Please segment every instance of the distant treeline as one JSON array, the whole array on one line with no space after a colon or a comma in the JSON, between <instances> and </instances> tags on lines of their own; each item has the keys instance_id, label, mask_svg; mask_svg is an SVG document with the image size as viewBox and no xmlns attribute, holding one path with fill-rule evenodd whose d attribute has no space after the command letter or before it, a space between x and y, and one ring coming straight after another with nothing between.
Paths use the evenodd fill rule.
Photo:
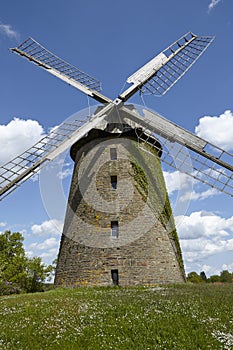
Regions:
<instances>
[{"instance_id":1,"label":"distant treeline","mask_svg":"<svg viewBox=\"0 0 233 350\"><path fill-rule=\"evenodd\" d=\"M187 280L188 282L197 283L204 283L202 282L209 283L233 283L233 273L232 273L227 270L223 270L220 274L221 275L213 275L208 278L207 278L205 273L203 270L198 276L198 273L194 272L190 272L187 276Z\"/></svg>"}]
</instances>

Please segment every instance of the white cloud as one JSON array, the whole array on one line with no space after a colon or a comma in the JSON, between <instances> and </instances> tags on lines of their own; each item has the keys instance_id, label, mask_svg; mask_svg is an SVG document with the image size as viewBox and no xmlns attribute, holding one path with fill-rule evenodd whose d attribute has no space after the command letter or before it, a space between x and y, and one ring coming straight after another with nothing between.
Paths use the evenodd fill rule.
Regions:
<instances>
[{"instance_id":1,"label":"white cloud","mask_svg":"<svg viewBox=\"0 0 233 350\"><path fill-rule=\"evenodd\" d=\"M63 225L64 224L60 221L55 219L50 219L52 220L45 221L41 224L40 225L36 224L31 227L31 230L33 234L41 236L42 235L58 235L60 236L62 231Z\"/></svg>"},{"instance_id":2,"label":"white cloud","mask_svg":"<svg viewBox=\"0 0 233 350\"><path fill-rule=\"evenodd\" d=\"M200 239L188 240L181 240L180 242L183 253L185 260L186 260L190 263L200 262L201 260L206 258L212 255L228 251L232 251L233 249L233 239L225 240L213 240L209 239L199 238Z\"/></svg>"},{"instance_id":3,"label":"white cloud","mask_svg":"<svg viewBox=\"0 0 233 350\"><path fill-rule=\"evenodd\" d=\"M219 194L218 190L211 188L206 189L208 190L199 191L198 192L197 187L201 184L191 176L184 173L178 172L180 171L168 172L164 171L164 176L168 193L170 195L172 195L175 191L179 191L179 202L193 201L198 200L203 200L207 198L212 197Z\"/></svg>"},{"instance_id":4,"label":"white cloud","mask_svg":"<svg viewBox=\"0 0 233 350\"><path fill-rule=\"evenodd\" d=\"M225 218L210 212L199 211L191 213L189 216L180 216L175 218L177 225L181 246L185 260L189 263L199 262L203 259L215 254L233 250L233 216L229 218Z\"/></svg>"},{"instance_id":5,"label":"white cloud","mask_svg":"<svg viewBox=\"0 0 233 350\"><path fill-rule=\"evenodd\" d=\"M219 237L217 238L229 236L229 233L233 233L233 216L227 219L215 214L210 212L198 211L199 212L194 212L187 216L175 217L179 222L179 235L181 239L196 239L200 237L204 237L208 238L213 237Z\"/></svg>"},{"instance_id":6,"label":"white cloud","mask_svg":"<svg viewBox=\"0 0 233 350\"><path fill-rule=\"evenodd\" d=\"M57 175L59 179L63 180L64 179L71 176L73 172L73 165L72 167L70 163L63 165L68 167L64 168L60 171L59 171Z\"/></svg>"},{"instance_id":7,"label":"white cloud","mask_svg":"<svg viewBox=\"0 0 233 350\"><path fill-rule=\"evenodd\" d=\"M29 252L33 252L34 255L38 256L38 249L40 251L42 250L46 252L50 249L54 249L58 247L59 241L59 240L54 237L49 237L51 238L48 238L42 242L38 243L38 242L31 243L27 248L28 248L27 251ZM40 255L41 253L41 252L39 253Z\"/></svg>"},{"instance_id":8,"label":"white cloud","mask_svg":"<svg viewBox=\"0 0 233 350\"><path fill-rule=\"evenodd\" d=\"M223 0L211 0L210 4L208 6L208 12L210 12L217 4L218 6L218 2L219 3Z\"/></svg>"},{"instance_id":9,"label":"white cloud","mask_svg":"<svg viewBox=\"0 0 233 350\"><path fill-rule=\"evenodd\" d=\"M222 270L228 270L229 272L233 272L233 262L229 264L223 264L222 266Z\"/></svg>"},{"instance_id":10,"label":"white cloud","mask_svg":"<svg viewBox=\"0 0 233 350\"><path fill-rule=\"evenodd\" d=\"M29 244L26 248L26 252L27 256L31 258L35 256L41 257L43 262L46 264L51 264L52 262L56 257L58 252L60 240L55 238L56 237L52 237L48 238L42 242L36 242Z\"/></svg>"},{"instance_id":11,"label":"white cloud","mask_svg":"<svg viewBox=\"0 0 233 350\"><path fill-rule=\"evenodd\" d=\"M40 250L43 250L47 251L48 249L52 249L56 248L59 242L60 241L55 238L55 237L51 237L47 239L41 243L36 243L36 248Z\"/></svg>"},{"instance_id":12,"label":"white cloud","mask_svg":"<svg viewBox=\"0 0 233 350\"><path fill-rule=\"evenodd\" d=\"M210 142L211 143L220 147L227 151L233 149L233 114L230 110L226 110L224 113L219 116L205 116L199 119L199 125L195 129L195 133L200 137Z\"/></svg>"},{"instance_id":13,"label":"white cloud","mask_svg":"<svg viewBox=\"0 0 233 350\"><path fill-rule=\"evenodd\" d=\"M7 125L0 125L0 164L3 164L8 161L20 154L24 152L24 151L32 146L42 138L43 134L43 129L41 125L37 121L28 119L29 120L24 120L17 118L12 119Z\"/></svg>"},{"instance_id":14,"label":"white cloud","mask_svg":"<svg viewBox=\"0 0 233 350\"><path fill-rule=\"evenodd\" d=\"M164 174L164 178L165 180L168 193L171 194L175 191L180 190L189 190L193 185L194 179L190 176L184 173L182 173L178 171L170 172L164 171L163 174Z\"/></svg>"},{"instance_id":15,"label":"white cloud","mask_svg":"<svg viewBox=\"0 0 233 350\"><path fill-rule=\"evenodd\" d=\"M188 192L188 191L185 193L180 197L180 201L183 202L187 200L193 201L200 200L204 200L208 198L212 197L216 195L219 195L220 192L216 189L212 188L210 188L206 190L201 192L198 192L194 190L192 192Z\"/></svg>"},{"instance_id":16,"label":"white cloud","mask_svg":"<svg viewBox=\"0 0 233 350\"><path fill-rule=\"evenodd\" d=\"M13 30L11 25L7 24L1 24L0 22L0 32L8 37L8 38L13 39L11 38L16 39L18 40L19 38L19 33L17 31Z\"/></svg>"},{"instance_id":17,"label":"white cloud","mask_svg":"<svg viewBox=\"0 0 233 350\"><path fill-rule=\"evenodd\" d=\"M61 233L62 232L63 224L60 220L52 219L43 222L39 226L38 224L32 225L31 230L32 234L34 235L33 238L36 236L36 242L31 242L32 236L28 237L27 236L26 251L27 256L32 257L36 256L41 257L42 261L46 264L51 264L56 257L58 253L59 246ZM47 236L47 238L41 241L41 236Z\"/></svg>"}]
</instances>

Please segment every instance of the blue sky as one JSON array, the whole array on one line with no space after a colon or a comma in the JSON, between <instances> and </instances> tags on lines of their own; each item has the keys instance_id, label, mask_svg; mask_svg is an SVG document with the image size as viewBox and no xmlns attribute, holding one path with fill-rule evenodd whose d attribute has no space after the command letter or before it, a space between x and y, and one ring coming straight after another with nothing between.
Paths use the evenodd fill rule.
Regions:
<instances>
[{"instance_id":1,"label":"blue sky","mask_svg":"<svg viewBox=\"0 0 233 350\"><path fill-rule=\"evenodd\" d=\"M1 62L0 99L0 163L4 163L39 139L44 134L74 113L97 103L78 91L14 54L7 49L16 46L22 41L31 36L57 55L98 79L102 82L102 93L114 99L122 89L127 78L137 69L188 31L201 35L216 35L215 40L205 53L183 78L164 97L144 96L144 102L139 95L133 97L129 102L146 105L167 118L193 132L204 116L210 116L209 123L202 122L202 131L205 136L221 146L225 144L232 152L233 126L233 100L232 96L233 74L232 58L233 54L233 4L231 0L200 0L122 1L73 1L55 0L35 2L24 0L17 2L10 0L0 5L0 55ZM184 257L186 272L205 270L208 275L218 273L225 268L233 272L233 222L232 199L226 195L208 192L206 188L194 187L192 200L184 203L178 194L182 191L190 192L189 181L185 176L180 181L176 173L165 169L165 176L178 225L177 226ZM67 157L62 172L65 196L61 201L57 213L41 192L38 178L27 182L0 202L0 232L8 229L20 231L25 235L25 246L28 254L41 256L46 263L51 262L57 254L63 217L67 192L70 183L71 161Z\"/></svg>"}]
</instances>

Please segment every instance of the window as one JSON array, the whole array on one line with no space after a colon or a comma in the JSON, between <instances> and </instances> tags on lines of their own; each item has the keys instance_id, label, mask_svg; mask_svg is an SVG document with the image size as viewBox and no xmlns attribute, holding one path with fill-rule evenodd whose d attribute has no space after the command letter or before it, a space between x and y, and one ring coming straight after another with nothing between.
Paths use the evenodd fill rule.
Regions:
<instances>
[{"instance_id":1,"label":"window","mask_svg":"<svg viewBox=\"0 0 233 350\"><path fill-rule=\"evenodd\" d=\"M110 148L110 159L113 160L117 160L117 149L115 148Z\"/></svg>"},{"instance_id":2,"label":"window","mask_svg":"<svg viewBox=\"0 0 233 350\"><path fill-rule=\"evenodd\" d=\"M119 230L118 221L111 221L111 229L112 237L114 238L118 238L119 234Z\"/></svg>"},{"instance_id":3,"label":"window","mask_svg":"<svg viewBox=\"0 0 233 350\"><path fill-rule=\"evenodd\" d=\"M111 274L112 280L114 285L119 285L119 277L118 270L116 269L112 270L111 269Z\"/></svg>"},{"instance_id":4,"label":"window","mask_svg":"<svg viewBox=\"0 0 233 350\"><path fill-rule=\"evenodd\" d=\"M117 188L117 176L115 175L113 176L111 176L111 188L114 190L118 189Z\"/></svg>"}]
</instances>

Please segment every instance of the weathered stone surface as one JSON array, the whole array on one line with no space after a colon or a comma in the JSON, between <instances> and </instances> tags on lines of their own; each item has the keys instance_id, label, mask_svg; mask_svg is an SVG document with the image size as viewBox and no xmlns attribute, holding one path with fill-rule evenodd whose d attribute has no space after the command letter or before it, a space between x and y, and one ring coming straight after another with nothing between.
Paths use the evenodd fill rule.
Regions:
<instances>
[{"instance_id":1,"label":"weathered stone surface","mask_svg":"<svg viewBox=\"0 0 233 350\"><path fill-rule=\"evenodd\" d=\"M133 131L127 134L119 135L110 134L95 129L86 137L72 147L71 154L75 164L68 203L66 217L61 242L55 280L55 285L59 286L100 285L113 285L113 270L118 273L118 284L123 285L130 285L163 283L184 282L185 278L181 253L159 159L155 150L144 144L139 144ZM118 237L112 237L111 222L118 223ZM111 176L117 176L117 189L112 189ZM111 148L116 148L117 154L117 159L111 160Z\"/></svg>"}]
</instances>

